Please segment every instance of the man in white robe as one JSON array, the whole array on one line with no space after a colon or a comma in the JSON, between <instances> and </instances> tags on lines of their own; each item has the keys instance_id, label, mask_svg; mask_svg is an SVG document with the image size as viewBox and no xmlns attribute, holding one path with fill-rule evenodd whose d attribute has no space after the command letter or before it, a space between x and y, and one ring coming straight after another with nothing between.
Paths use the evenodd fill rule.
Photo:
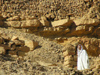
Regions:
<instances>
[{"instance_id":1,"label":"man in white robe","mask_svg":"<svg viewBox=\"0 0 100 75\"><path fill-rule=\"evenodd\" d=\"M77 69L80 70L89 69L89 62L88 55L86 51L86 50L83 49L82 45L79 44L77 50L77 56L78 54L77 59Z\"/></svg>"}]
</instances>

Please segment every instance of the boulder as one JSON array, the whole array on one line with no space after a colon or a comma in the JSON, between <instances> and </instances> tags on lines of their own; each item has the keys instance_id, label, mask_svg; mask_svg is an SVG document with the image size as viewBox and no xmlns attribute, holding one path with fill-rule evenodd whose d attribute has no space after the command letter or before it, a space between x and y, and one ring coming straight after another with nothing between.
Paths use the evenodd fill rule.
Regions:
<instances>
[{"instance_id":1,"label":"boulder","mask_svg":"<svg viewBox=\"0 0 100 75\"><path fill-rule=\"evenodd\" d=\"M21 27L24 28L37 27L41 27L41 22L37 19L33 19L35 20L31 20L21 21Z\"/></svg>"},{"instance_id":2,"label":"boulder","mask_svg":"<svg viewBox=\"0 0 100 75\"><path fill-rule=\"evenodd\" d=\"M51 22L52 26L55 27L62 26L67 27L72 26L70 25L74 22L71 20L67 19L64 19L60 20Z\"/></svg>"},{"instance_id":3,"label":"boulder","mask_svg":"<svg viewBox=\"0 0 100 75\"><path fill-rule=\"evenodd\" d=\"M6 52L4 47L0 46L0 54L5 55Z\"/></svg>"},{"instance_id":4,"label":"boulder","mask_svg":"<svg viewBox=\"0 0 100 75\"><path fill-rule=\"evenodd\" d=\"M25 40L25 46L29 47L31 49L29 50L33 50L38 46L38 42L36 42L33 40Z\"/></svg>"}]
</instances>

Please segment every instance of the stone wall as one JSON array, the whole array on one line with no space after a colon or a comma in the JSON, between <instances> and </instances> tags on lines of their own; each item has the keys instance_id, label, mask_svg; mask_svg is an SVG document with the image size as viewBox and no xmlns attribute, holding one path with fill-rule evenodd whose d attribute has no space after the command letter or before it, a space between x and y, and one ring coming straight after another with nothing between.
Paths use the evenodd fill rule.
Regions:
<instances>
[{"instance_id":1,"label":"stone wall","mask_svg":"<svg viewBox=\"0 0 100 75\"><path fill-rule=\"evenodd\" d=\"M68 44L64 46L63 50L64 62L64 66L66 67L70 67L75 68L77 65L77 55L75 50L76 50L74 46L70 44Z\"/></svg>"},{"instance_id":2,"label":"stone wall","mask_svg":"<svg viewBox=\"0 0 100 75\"><path fill-rule=\"evenodd\" d=\"M38 42L36 42L33 40L28 40L27 38L27 40L24 38L20 40L18 37L14 36L11 38L6 35L2 34L4 35L1 35L0 40L0 55L8 55L16 57L19 56L25 56L26 53L33 50L38 46Z\"/></svg>"}]
</instances>

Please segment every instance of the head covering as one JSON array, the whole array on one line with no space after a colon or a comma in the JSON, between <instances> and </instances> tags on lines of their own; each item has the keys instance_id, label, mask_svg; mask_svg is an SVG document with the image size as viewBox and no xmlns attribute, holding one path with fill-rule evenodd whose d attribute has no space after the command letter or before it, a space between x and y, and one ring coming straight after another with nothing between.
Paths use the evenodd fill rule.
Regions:
<instances>
[{"instance_id":1,"label":"head covering","mask_svg":"<svg viewBox=\"0 0 100 75\"><path fill-rule=\"evenodd\" d=\"M77 55L79 56L83 50L83 47L80 43L77 48ZM81 46L81 50L79 50L79 46Z\"/></svg>"},{"instance_id":2,"label":"head covering","mask_svg":"<svg viewBox=\"0 0 100 75\"><path fill-rule=\"evenodd\" d=\"M79 50L79 46L81 46L81 50L83 50L83 47L80 43L77 48L77 50Z\"/></svg>"}]
</instances>

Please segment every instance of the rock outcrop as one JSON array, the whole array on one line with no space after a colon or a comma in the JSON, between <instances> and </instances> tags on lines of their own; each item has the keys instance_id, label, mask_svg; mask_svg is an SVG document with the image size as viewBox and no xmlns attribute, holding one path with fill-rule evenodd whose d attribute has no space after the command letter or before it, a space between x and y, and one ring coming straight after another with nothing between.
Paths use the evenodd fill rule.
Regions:
<instances>
[{"instance_id":1,"label":"rock outcrop","mask_svg":"<svg viewBox=\"0 0 100 75\"><path fill-rule=\"evenodd\" d=\"M72 20L71 14L65 19L58 20L54 21L50 20L45 16L41 16L40 19L36 19L35 17L27 16L28 17L24 16L26 18L22 19L21 18L20 16L16 16L10 17L4 21L1 20L2 23L1 24L2 27L9 27L19 29L25 31L23 32L33 33L37 35L44 36L44 37L48 37L51 38L49 37L54 36L56 35L57 37L61 36L65 36L69 37L70 35L70 37L75 36L83 36L96 37L100 37L99 32L99 27L100 23L99 16L100 14L98 13L100 13L98 5L95 5L89 9L88 13L84 15L81 17L76 17L75 19L75 16ZM94 12L95 11L97 12Z\"/></svg>"}]
</instances>

